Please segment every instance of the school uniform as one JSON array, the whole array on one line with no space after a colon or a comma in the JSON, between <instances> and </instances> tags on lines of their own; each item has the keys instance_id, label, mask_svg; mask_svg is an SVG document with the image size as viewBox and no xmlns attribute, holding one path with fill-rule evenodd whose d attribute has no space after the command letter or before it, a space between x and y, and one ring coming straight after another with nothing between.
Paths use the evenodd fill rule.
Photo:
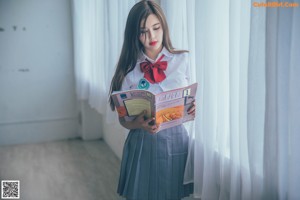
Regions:
<instances>
[{"instance_id":1,"label":"school uniform","mask_svg":"<svg viewBox=\"0 0 300 200\"><path fill-rule=\"evenodd\" d=\"M193 183L183 185L183 181L185 166L187 158L189 137L187 132L183 125L179 125L174 127L163 130L155 134L152 134L142 129L136 129L130 130L124 146L118 189L119 194L129 200L178 200L193 193ZM139 56L134 70L128 73L125 78L122 85L122 90L139 89L145 89L154 93L158 93L186 86L190 84L190 74L189 68L188 53L172 54L167 49L163 48L156 60L152 60L143 53ZM163 80L157 83L146 74L148 72L142 69L143 64L147 62L154 63L159 63L157 61L167 63L167 67L159 72L162 76Z\"/></svg>"}]
</instances>

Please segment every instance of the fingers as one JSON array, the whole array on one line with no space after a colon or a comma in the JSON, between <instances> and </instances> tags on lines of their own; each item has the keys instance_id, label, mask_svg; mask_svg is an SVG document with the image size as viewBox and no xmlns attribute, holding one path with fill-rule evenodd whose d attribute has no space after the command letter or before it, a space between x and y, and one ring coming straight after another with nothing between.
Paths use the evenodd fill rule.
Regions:
<instances>
[{"instance_id":1,"label":"fingers","mask_svg":"<svg viewBox=\"0 0 300 200\"><path fill-rule=\"evenodd\" d=\"M143 111L138 115L136 117L134 121L135 121L140 124L143 124L145 122L145 118L147 111L145 110Z\"/></svg>"},{"instance_id":2,"label":"fingers","mask_svg":"<svg viewBox=\"0 0 300 200\"><path fill-rule=\"evenodd\" d=\"M148 132L152 133L153 134L157 132L159 128L159 126L155 124L155 118L151 118L144 120L144 116L146 115L147 111L145 110L139 114L136 119L136 122L139 123L140 123L141 127ZM154 122L154 126L153 123L151 125L152 120Z\"/></svg>"},{"instance_id":3,"label":"fingers","mask_svg":"<svg viewBox=\"0 0 300 200\"><path fill-rule=\"evenodd\" d=\"M195 113L195 109L196 111L195 106L191 107L190 107L188 111L188 115L189 114Z\"/></svg>"},{"instance_id":4,"label":"fingers","mask_svg":"<svg viewBox=\"0 0 300 200\"><path fill-rule=\"evenodd\" d=\"M137 117L138 118L142 118L146 115L147 111L145 110L141 112Z\"/></svg>"},{"instance_id":5,"label":"fingers","mask_svg":"<svg viewBox=\"0 0 300 200\"><path fill-rule=\"evenodd\" d=\"M146 122L142 123L145 125L143 125L145 130L148 132L152 133L152 134L157 132L159 128L159 126L155 124L155 119L156 118L151 118L144 121ZM154 122L154 123L150 123L153 122Z\"/></svg>"},{"instance_id":6,"label":"fingers","mask_svg":"<svg viewBox=\"0 0 300 200\"><path fill-rule=\"evenodd\" d=\"M196 105L195 101L193 101L191 107L187 110L189 111L187 111L189 115L191 115L195 116L196 109Z\"/></svg>"},{"instance_id":7,"label":"fingers","mask_svg":"<svg viewBox=\"0 0 300 200\"><path fill-rule=\"evenodd\" d=\"M155 118L150 118L144 121L146 122L144 123L148 124L153 121L155 121Z\"/></svg>"},{"instance_id":8,"label":"fingers","mask_svg":"<svg viewBox=\"0 0 300 200\"><path fill-rule=\"evenodd\" d=\"M150 133L152 133L152 134L157 132L159 128L159 126L155 124L155 119L156 118L151 118L146 120L142 123L142 125L143 129ZM154 123L150 123L153 122L154 122Z\"/></svg>"},{"instance_id":9,"label":"fingers","mask_svg":"<svg viewBox=\"0 0 300 200\"><path fill-rule=\"evenodd\" d=\"M150 126L145 130L151 133L152 134L154 134L158 131L159 127L155 125L151 126Z\"/></svg>"}]
</instances>

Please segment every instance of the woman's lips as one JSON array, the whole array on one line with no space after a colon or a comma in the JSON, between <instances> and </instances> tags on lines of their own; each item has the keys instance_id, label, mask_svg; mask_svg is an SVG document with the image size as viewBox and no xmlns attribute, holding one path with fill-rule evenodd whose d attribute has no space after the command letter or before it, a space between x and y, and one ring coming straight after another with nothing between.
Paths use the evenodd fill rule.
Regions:
<instances>
[{"instance_id":1,"label":"woman's lips","mask_svg":"<svg viewBox=\"0 0 300 200\"><path fill-rule=\"evenodd\" d=\"M158 41L154 41L149 43L151 46L155 46L157 42Z\"/></svg>"}]
</instances>

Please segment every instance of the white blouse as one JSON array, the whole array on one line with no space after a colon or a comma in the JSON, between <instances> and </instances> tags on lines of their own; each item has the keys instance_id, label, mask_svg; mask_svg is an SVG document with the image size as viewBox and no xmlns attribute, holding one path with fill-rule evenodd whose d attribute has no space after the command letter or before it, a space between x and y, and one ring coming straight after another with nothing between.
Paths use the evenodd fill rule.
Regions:
<instances>
[{"instance_id":1,"label":"white blouse","mask_svg":"<svg viewBox=\"0 0 300 200\"><path fill-rule=\"evenodd\" d=\"M190 85L190 70L189 66L188 53L172 54L164 47L157 57L158 60L161 56L161 55L165 55L161 61L167 61L168 63L167 69L164 72L166 77L162 82L151 84L149 81L149 87L147 90L155 94L166 91ZM136 65L133 71L129 72L124 79L122 86L122 91L127 90L135 89L139 89L138 86L140 80L144 78L144 74L140 68L140 63L145 61L146 59L155 64L156 60L149 59L143 52L140 57L137 61Z\"/></svg>"}]
</instances>

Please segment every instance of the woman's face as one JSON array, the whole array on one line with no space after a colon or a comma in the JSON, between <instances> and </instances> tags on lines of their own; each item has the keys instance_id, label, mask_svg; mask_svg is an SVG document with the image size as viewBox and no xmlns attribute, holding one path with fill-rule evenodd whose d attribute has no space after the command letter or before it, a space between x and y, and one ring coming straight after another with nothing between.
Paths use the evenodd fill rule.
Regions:
<instances>
[{"instance_id":1,"label":"woman's face","mask_svg":"<svg viewBox=\"0 0 300 200\"><path fill-rule=\"evenodd\" d=\"M139 39L142 44L144 47L145 53L150 52L154 53L155 52L160 52L161 48L162 48L163 36L163 31L162 26L159 20L156 15L152 14L150 14L146 20L145 27L144 26L144 20L141 21L140 28L140 34Z\"/></svg>"}]
</instances>

